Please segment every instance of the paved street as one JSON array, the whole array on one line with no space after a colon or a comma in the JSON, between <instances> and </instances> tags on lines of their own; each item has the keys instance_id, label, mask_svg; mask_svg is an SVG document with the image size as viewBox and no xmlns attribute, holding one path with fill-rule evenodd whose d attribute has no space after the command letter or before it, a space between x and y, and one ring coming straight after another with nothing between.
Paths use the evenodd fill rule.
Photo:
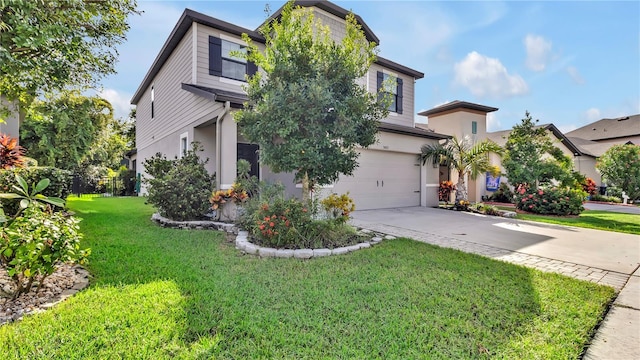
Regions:
<instances>
[{"instance_id":1,"label":"paved street","mask_svg":"<svg viewBox=\"0 0 640 360\"><path fill-rule=\"evenodd\" d=\"M588 202L584 204L585 209L592 210L596 210L616 212L632 214L640 214L640 207L633 205L616 205L595 203Z\"/></svg>"},{"instance_id":2,"label":"paved street","mask_svg":"<svg viewBox=\"0 0 640 360\"><path fill-rule=\"evenodd\" d=\"M611 286L617 290L619 294L598 330L584 357L589 360L612 359L640 359L640 236L635 235L553 225L430 208L414 207L408 208L354 211L352 221L354 225L392 235L411 238L423 242L477 254L546 271L559 273L572 277Z\"/></svg>"}]
</instances>

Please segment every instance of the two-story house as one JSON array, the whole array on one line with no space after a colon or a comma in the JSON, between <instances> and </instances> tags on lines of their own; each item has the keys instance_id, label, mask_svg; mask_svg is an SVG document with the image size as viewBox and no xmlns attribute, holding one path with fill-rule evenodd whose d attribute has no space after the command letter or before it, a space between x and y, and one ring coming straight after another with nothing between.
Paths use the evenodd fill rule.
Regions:
<instances>
[{"instance_id":1,"label":"two-story house","mask_svg":"<svg viewBox=\"0 0 640 360\"><path fill-rule=\"evenodd\" d=\"M245 140L234 122L233 114L248 99L243 88L246 77L258 70L254 65L231 55L234 50L242 51L245 45L240 36L245 33L258 44L264 44L264 38L255 30L248 29L187 9L182 15L130 102L137 106L136 127L136 159L138 172L144 173L143 161L159 152L170 158L182 155L192 141L199 141L205 149L204 156L209 158L208 171L216 173L218 186L223 189L230 187L236 176L236 163L239 158L252 162L252 173L267 181L281 181L286 187L289 194L300 196L301 190L293 181L293 174L276 174L258 160L258 146ZM352 177L342 176L335 184L327 186L337 193L349 192L359 209L385 208L407 206L429 206L437 204L438 171L430 166L424 166L417 160L421 145L447 138L446 136L414 127L414 82L424 77L423 73L379 56L366 76L358 81L371 92L379 92L384 80L391 77L397 85L390 90L394 96L389 115L379 126L378 142L366 149L360 149L359 166ZM329 26L335 39L339 39L345 28L345 18L349 11L327 1L298 1L295 5L311 8L316 19ZM356 16L368 40L376 43L380 41L362 19ZM280 9L273 16L279 16Z\"/></svg>"}]
</instances>

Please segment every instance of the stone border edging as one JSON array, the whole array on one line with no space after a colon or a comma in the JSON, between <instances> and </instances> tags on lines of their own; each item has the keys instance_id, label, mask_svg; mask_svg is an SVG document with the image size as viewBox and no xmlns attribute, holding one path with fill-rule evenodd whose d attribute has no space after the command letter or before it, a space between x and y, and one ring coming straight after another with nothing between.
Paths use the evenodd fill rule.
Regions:
<instances>
[{"instance_id":1,"label":"stone border edging","mask_svg":"<svg viewBox=\"0 0 640 360\"><path fill-rule=\"evenodd\" d=\"M209 221L205 220L201 221L176 221L168 219L162 216L158 213L154 213L150 219L163 227L182 229L192 229L196 230L209 229L213 229L227 232L236 234L238 232L238 228L234 224L224 223L225 222Z\"/></svg>"},{"instance_id":2,"label":"stone border edging","mask_svg":"<svg viewBox=\"0 0 640 360\"><path fill-rule=\"evenodd\" d=\"M391 235L377 236L372 237L370 241L348 246L331 249L326 248L318 249L279 249L263 247L254 244L248 241L248 231L239 231L235 242L236 248L248 254L255 255L265 258L288 258L307 259L345 254L362 249L369 248L380 243L383 240L392 240L397 238ZM371 233L369 231L364 233Z\"/></svg>"}]
</instances>

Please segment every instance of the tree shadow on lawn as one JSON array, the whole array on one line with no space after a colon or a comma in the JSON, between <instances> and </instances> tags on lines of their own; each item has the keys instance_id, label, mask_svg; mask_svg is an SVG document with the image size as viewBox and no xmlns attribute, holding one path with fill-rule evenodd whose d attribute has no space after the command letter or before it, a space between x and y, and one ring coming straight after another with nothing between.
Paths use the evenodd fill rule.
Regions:
<instances>
[{"instance_id":1,"label":"tree shadow on lawn","mask_svg":"<svg viewBox=\"0 0 640 360\"><path fill-rule=\"evenodd\" d=\"M303 261L291 259L263 259L241 254L217 232L162 229L149 220L152 210L139 199L101 199L71 204L83 220L82 229L86 237L85 244L93 250L89 269L95 277L90 288L50 313L62 327L71 327L84 320L83 333L94 335L89 342L80 335L76 338L54 341L78 356L100 354L102 348L111 349L111 354L138 354L142 357L171 357L204 358L214 355L223 358L393 358L574 357L579 355L606 303L607 289L594 284L575 285L575 280L448 249L444 249L404 239L389 241L375 247L347 255ZM48 346L36 341L34 347ZM74 315L86 311L80 319Z\"/></svg>"}]
</instances>

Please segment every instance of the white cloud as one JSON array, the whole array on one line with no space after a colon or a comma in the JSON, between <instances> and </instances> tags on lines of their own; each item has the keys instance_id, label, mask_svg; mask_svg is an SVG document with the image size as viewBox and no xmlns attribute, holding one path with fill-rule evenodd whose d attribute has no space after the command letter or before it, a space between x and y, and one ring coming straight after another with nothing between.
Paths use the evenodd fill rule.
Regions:
<instances>
[{"instance_id":1,"label":"white cloud","mask_svg":"<svg viewBox=\"0 0 640 360\"><path fill-rule=\"evenodd\" d=\"M575 84L581 85L585 84L585 80L584 79L576 68L572 66L568 66L566 69L567 72Z\"/></svg>"},{"instance_id":2,"label":"white cloud","mask_svg":"<svg viewBox=\"0 0 640 360\"><path fill-rule=\"evenodd\" d=\"M499 119L497 117L496 113L492 112L486 114L487 130L487 132L497 131L501 129L501 123Z\"/></svg>"},{"instance_id":3,"label":"white cloud","mask_svg":"<svg viewBox=\"0 0 640 360\"><path fill-rule=\"evenodd\" d=\"M133 107L130 103L131 94L123 93L113 89L103 89L96 94L110 102L114 110L114 118L127 119L130 111Z\"/></svg>"},{"instance_id":4,"label":"white cloud","mask_svg":"<svg viewBox=\"0 0 640 360\"><path fill-rule=\"evenodd\" d=\"M534 71L541 71L545 70L547 64L550 59L552 44L541 36L528 34L525 38L524 42L527 54L526 65L528 68Z\"/></svg>"},{"instance_id":5,"label":"white cloud","mask_svg":"<svg viewBox=\"0 0 640 360\"><path fill-rule=\"evenodd\" d=\"M568 124L566 125L558 125L558 129L564 134L565 134L578 128L577 127L577 126L573 124Z\"/></svg>"},{"instance_id":6,"label":"white cloud","mask_svg":"<svg viewBox=\"0 0 640 360\"><path fill-rule=\"evenodd\" d=\"M585 113L586 119L587 117L588 122L591 122L602 119L601 111L597 108L589 108Z\"/></svg>"},{"instance_id":7,"label":"white cloud","mask_svg":"<svg viewBox=\"0 0 640 360\"><path fill-rule=\"evenodd\" d=\"M466 56L462 61L454 64L454 83L465 87L470 90L473 95L482 98L486 97L493 98L503 98L521 95L528 93L528 86L523 78L518 74L511 75L499 59L487 57L474 51Z\"/></svg>"}]
</instances>

